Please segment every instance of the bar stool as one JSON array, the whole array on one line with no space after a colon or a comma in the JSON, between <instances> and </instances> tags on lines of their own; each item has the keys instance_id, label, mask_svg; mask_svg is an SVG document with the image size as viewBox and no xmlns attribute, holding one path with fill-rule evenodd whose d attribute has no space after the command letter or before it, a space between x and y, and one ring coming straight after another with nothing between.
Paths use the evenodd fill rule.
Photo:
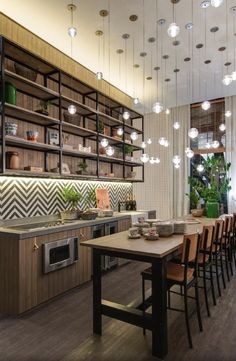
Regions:
<instances>
[{"instance_id":1,"label":"bar stool","mask_svg":"<svg viewBox=\"0 0 236 361\"><path fill-rule=\"evenodd\" d=\"M220 279L220 274L222 277L223 287L226 288L224 273L223 261L222 252L222 244L223 234L224 220L220 219L219 219L215 221L215 226L214 233L212 254L214 263L217 282L218 291L218 295L221 296Z\"/></svg>"},{"instance_id":2,"label":"bar stool","mask_svg":"<svg viewBox=\"0 0 236 361\"><path fill-rule=\"evenodd\" d=\"M230 266L231 273L233 276L232 259L232 240L231 236L232 228L232 223L233 219L232 216L228 215L227 214L224 218L224 229L222 241L222 251L224 258L224 259L226 266L226 272L228 281L230 281L229 268Z\"/></svg>"},{"instance_id":3,"label":"bar stool","mask_svg":"<svg viewBox=\"0 0 236 361\"><path fill-rule=\"evenodd\" d=\"M211 293L212 293L213 304L216 305L216 301L214 285L213 277L212 260L212 252L214 236L214 226L212 225L210 226L203 226L203 228L200 246L200 252L198 256L198 261L199 271L202 271L202 277L200 273L199 277L203 278L203 285L206 307L208 316L210 317L210 312L208 298L207 280L211 281L210 282ZM210 277L206 276L208 271L210 272Z\"/></svg>"},{"instance_id":4,"label":"bar stool","mask_svg":"<svg viewBox=\"0 0 236 361\"><path fill-rule=\"evenodd\" d=\"M188 296L188 292L191 287L195 287L195 297L198 321L200 331L203 331L200 309L199 297L198 288L198 259L200 242L200 238L198 233L185 235L184 234L182 251L181 264L170 262L167 263L167 277L166 279L168 292L172 292L181 296L184 296L184 310L177 309L170 306L170 300L168 303L168 309L183 312L185 313L185 319L189 345L191 349L193 347L191 334L189 321L188 302L188 298L193 298L190 296ZM146 305L145 288L145 280L151 280L152 275L152 271L151 267L141 272L142 280L143 309L145 314ZM179 293L170 290L174 285L178 285L184 289L184 293ZM151 306L151 302L149 302L148 306ZM145 329L144 332L145 335Z\"/></svg>"}]
</instances>

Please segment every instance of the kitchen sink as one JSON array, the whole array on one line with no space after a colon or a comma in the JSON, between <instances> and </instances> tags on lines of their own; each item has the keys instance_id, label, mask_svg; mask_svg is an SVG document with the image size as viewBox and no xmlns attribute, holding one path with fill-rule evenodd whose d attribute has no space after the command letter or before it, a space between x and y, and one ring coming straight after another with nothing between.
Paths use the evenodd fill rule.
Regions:
<instances>
[{"instance_id":1,"label":"kitchen sink","mask_svg":"<svg viewBox=\"0 0 236 361\"><path fill-rule=\"evenodd\" d=\"M15 225L6 227L4 227L8 229L19 230L23 230L21 231L28 230L32 230L42 228L49 228L58 226L70 223L74 223L74 221L66 221L59 220L55 221L47 222L31 223L27 224Z\"/></svg>"}]
</instances>

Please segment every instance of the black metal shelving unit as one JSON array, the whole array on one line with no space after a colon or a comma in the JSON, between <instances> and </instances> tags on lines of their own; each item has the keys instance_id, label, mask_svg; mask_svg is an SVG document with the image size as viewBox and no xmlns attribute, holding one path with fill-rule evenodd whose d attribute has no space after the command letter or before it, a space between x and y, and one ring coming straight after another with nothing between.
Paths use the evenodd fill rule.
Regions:
<instances>
[{"instance_id":1,"label":"black metal shelving unit","mask_svg":"<svg viewBox=\"0 0 236 361\"><path fill-rule=\"evenodd\" d=\"M126 107L56 67L5 38L0 36L0 83L1 147L0 170L1 175L24 176L32 177L37 176L67 179L79 179L138 182L144 182L144 165L139 161L126 161L124 149L126 144L131 145L134 153L140 155L144 152L141 147L127 141L131 132L136 131L142 140L144 139L144 120L142 115L133 110ZM44 157L44 172L35 174L29 171L21 170L14 171L6 168L6 150L10 147L43 153ZM11 82L17 89L17 93L32 99L50 101L57 116L49 116L41 114L22 106L5 103L5 82ZM23 138L5 135L5 127L6 117L30 124L37 125L44 128L44 143L29 141ZM96 162L96 172L92 175L63 174L62 169L64 157L71 157ZM63 148L63 133L83 138L83 147L88 139L94 142L96 152L88 153ZM32 81L27 78L16 73L6 66L8 61L20 64L29 69L36 71L42 83ZM110 144L120 150L121 157L112 157L101 155L99 151L99 143L102 138L107 138ZM63 120L63 114L70 104L74 104L80 117L80 124L73 124ZM102 164L110 164L111 174L116 164L123 168L123 177L109 177L99 174ZM59 173L51 173L48 167L48 158L51 153L58 156ZM49 130L56 130L59 134L59 142L58 146L47 144ZM140 169L141 176L137 179L127 177L127 173L136 168ZM121 139L112 136L112 130L121 127L124 132ZM110 134L100 134L99 129L100 121L110 130ZM122 118L123 111L129 111L130 119L126 121ZM139 127L135 124L138 119ZM72 96L67 96L69 91Z\"/></svg>"}]
</instances>

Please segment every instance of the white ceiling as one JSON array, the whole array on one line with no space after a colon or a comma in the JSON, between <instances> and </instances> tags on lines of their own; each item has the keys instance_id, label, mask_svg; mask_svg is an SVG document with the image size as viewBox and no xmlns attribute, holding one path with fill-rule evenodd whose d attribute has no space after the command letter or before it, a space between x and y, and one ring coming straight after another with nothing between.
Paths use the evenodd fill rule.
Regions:
<instances>
[{"instance_id":1,"label":"white ceiling","mask_svg":"<svg viewBox=\"0 0 236 361\"><path fill-rule=\"evenodd\" d=\"M232 6L236 6L236 0L225 0L222 6L218 8L209 7L205 10L200 8L201 0L182 0L175 5L176 13L176 21L181 28L180 34L177 38L180 42L180 46L173 46L173 40L167 36L166 30L172 19L172 5L170 0L158 0L158 9L156 13L156 0L73 0L77 8L74 18L74 23L79 33L73 41L73 57L83 65L95 72L102 70L105 79L132 96L138 96L146 106L146 111L150 111L153 102L157 100L157 72L159 76L159 101L163 92L163 101L169 107L174 106L176 102L175 89L175 75L173 71L176 67L180 69L178 76L178 105L200 101L206 98L211 99L229 95L236 94L236 81L227 87L222 85L222 72L226 73L227 68L223 65L227 59L227 50L219 53L218 48L225 45L228 50L228 61L233 62L229 69L230 74L234 69L234 40L236 48L236 36L234 36L233 22L236 22L236 17L229 10ZM59 0L0 0L0 10L39 36L67 54L71 56L71 43L66 29L70 26L70 15L67 9L67 4L71 1ZM94 34L97 29L104 30L104 52L102 39L101 48L100 67L98 63L98 37ZM158 28L158 50L156 43L149 43L148 38L156 36L156 20L162 18L166 20L166 24ZM110 5L110 17L102 18L99 14L100 9L109 9ZM125 49L125 42L127 46L127 64L125 53L118 55L116 49ZM226 37L226 2L228 9L228 41ZM192 31L185 30L185 24L189 22L193 22L194 26ZM128 17L133 14L139 15L137 22L131 22ZM214 34L209 30L216 25L220 30ZM126 42L121 36L126 33L131 35ZM198 43L204 43L203 49L195 49ZM144 51L148 53L144 60L139 54ZM205 13L207 22L206 41L205 40ZM162 69L158 72L152 69L157 65ZM208 59L212 61L207 66L203 62ZM163 60L162 55L169 55L169 59ZM183 60L187 57L191 57L190 63ZM132 64L140 64L139 68L135 69ZM142 80L150 75L153 80ZM168 88L164 78L169 78ZM146 41L143 46L143 33ZM133 57L133 41L134 43L134 60ZM193 20L192 17L192 3L193 5ZM110 23L110 38L109 35L109 21Z\"/></svg>"}]
</instances>

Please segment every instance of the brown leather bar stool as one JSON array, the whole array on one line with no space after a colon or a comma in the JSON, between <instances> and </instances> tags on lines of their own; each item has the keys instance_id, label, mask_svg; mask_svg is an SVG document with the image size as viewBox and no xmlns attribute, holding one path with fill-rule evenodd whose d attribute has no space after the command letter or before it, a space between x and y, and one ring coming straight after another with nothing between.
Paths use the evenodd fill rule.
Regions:
<instances>
[{"instance_id":1,"label":"brown leather bar stool","mask_svg":"<svg viewBox=\"0 0 236 361\"><path fill-rule=\"evenodd\" d=\"M220 279L220 274L222 277L223 287L226 288L224 273L223 261L222 252L222 245L223 235L224 221L221 219L215 220L214 238L212 253L214 266L215 266L215 270L217 282L218 292L219 296L221 296Z\"/></svg>"},{"instance_id":2,"label":"brown leather bar stool","mask_svg":"<svg viewBox=\"0 0 236 361\"><path fill-rule=\"evenodd\" d=\"M232 240L231 236L232 228L232 224L233 220L232 216L228 215L227 214L224 218L224 229L222 241L222 251L224 258L224 259L226 266L226 272L228 281L230 281L229 268L230 266L231 273L233 276L232 257Z\"/></svg>"},{"instance_id":3,"label":"brown leather bar stool","mask_svg":"<svg viewBox=\"0 0 236 361\"><path fill-rule=\"evenodd\" d=\"M169 262L167 264L167 280L166 278L168 292L172 292L184 297L184 310L173 308L168 303L168 309L183 312L185 313L185 317L188 339L190 348L193 347L191 334L189 321L188 302L188 298L193 298L190 296L188 296L188 292L191 287L195 287L195 297L198 321L200 331L203 331L200 309L199 297L198 288L198 259L200 243L200 238L198 233L193 234L184 235L183 242L181 262L180 264ZM152 271L151 267L150 267L141 273L142 277L143 305L147 304L146 303L145 292L145 280L151 280L152 275ZM170 290L174 285L178 285L183 288L184 292L183 293L178 293ZM150 300L148 306L152 306ZM144 306L143 310L147 309Z\"/></svg>"},{"instance_id":4,"label":"brown leather bar stool","mask_svg":"<svg viewBox=\"0 0 236 361\"><path fill-rule=\"evenodd\" d=\"M214 237L214 226L210 225L212 226L204 226L203 228L200 246L200 252L198 257L198 261L199 271L202 271L202 277L200 274L199 277L203 278L203 285L206 307L208 316L210 317L210 312L208 298L207 280L210 280L211 290L214 305L216 305L216 301L214 285L213 274L213 270L212 265L213 267L212 258L212 252ZM207 276L207 272L209 272L209 277Z\"/></svg>"}]
</instances>

